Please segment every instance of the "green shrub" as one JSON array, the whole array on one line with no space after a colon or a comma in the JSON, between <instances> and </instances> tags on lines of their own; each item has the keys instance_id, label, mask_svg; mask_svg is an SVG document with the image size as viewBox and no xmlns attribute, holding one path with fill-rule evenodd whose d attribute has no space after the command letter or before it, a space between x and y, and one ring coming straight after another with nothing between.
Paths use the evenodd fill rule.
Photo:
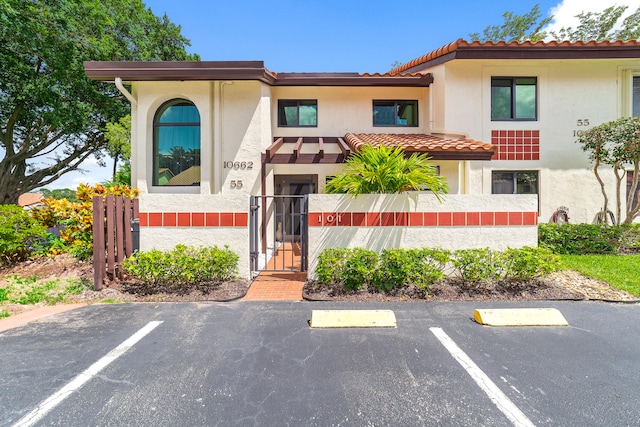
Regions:
<instances>
[{"instance_id":1,"label":"green shrub","mask_svg":"<svg viewBox=\"0 0 640 427\"><path fill-rule=\"evenodd\" d=\"M334 249L333 247L322 251L319 255L317 260L316 273L318 283L325 285L340 283L339 275L343 268L350 253L350 249L342 248Z\"/></svg>"},{"instance_id":2,"label":"green shrub","mask_svg":"<svg viewBox=\"0 0 640 427\"><path fill-rule=\"evenodd\" d=\"M177 287L213 282L218 283L237 277L239 256L233 252L229 250L227 246L223 249L216 247L194 247L182 245L177 245L173 250L165 252L155 250L140 252L123 261L122 266L124 270L142 280L145 284L153 286L158 285Z\"/></svg>"},{"instance_id":3,"label":"green shrub","mask_svg":"<svg viewBox=\"0 0 640 427\"><path fill-rule=\"evenodd\" d=\"M45 235L45 227L41 225L34 219L29 216L28 212L16 205L0 205L0 264L19 261L27 258L35 242L39 239L44 239Z\"/></svg>"},{"instance_id":4,"label":"green shrub","mask_svg":"<svg viewBox=\"0 0 640 427\"><path fill-rule=\"evenodd\" d=\"M479 281L487 282L499 278L504 266L503 257L501 253L493 251L488 248L483 248L479 249L466 249L453 251L452 260L455 269L463 280L472 282Z\"/></svg>"},{"instance_id":5,"label":"green shrub","mask_svg":"<svg viewBox=\"0 0 640 427\"><path fill-rule=\"evenodd\" d=\"M558 270L559 266L559 257L553 254L550 249L535 247L523 247L515 249L510 248L502 253L503 262L503 269L501 278L509 280L529 280L542 275Z\"/></svg>"},{"instance_id":6,"label":"green shrub","mask_svg":"<svg viewBox=\"0 0 640 427\"><path fill-rule=\"evenodd\" d=\"M601 224L568 224L558 225L554 223L540 224L538 228L538 236L539 246L548 249L558 254L611 254L618 253L620 246L624 243L623 232L623 228L618 226L612 226ZM633 227L629 227L628 230L633 230Z\"/></svg>"},{"instance_id":7,"label":"green shrub","mask_svg":"<svg viewBox=\"0 0 640 427\"><path fill-rule=\"evenodd\" d=\"M393 289L413 284L423 289L427 290L431 285L445 276L444 269L449 259L450 252L442 249L431 249L427 248L419 249L406 249L398 248L396 249L384 250L380 256L379 264L374 275L373 286L381 291L388 292Z\"/></svg>"},{"instance_id":8,"label":"green shrub","mask_svg":"<svg viewBox=\"0 0 640 427\"><path fill-rule=\"evenodd\" d=\"M351 249L345 248L324 250L319 256L316 272L319 285L342 285L346 291L360 290L367 284L381 292L390 292L396 289L410 285L415 285L425 290L438 281L447 276L447 270L451 265L465 282L488 282L494 280L527 280L556 271L559 267L559 257L548 249L533 247L524 247L502 251L493 251L487 248L458 250L453 252L441 249L406 249L400 248L385 250L379 255L375 252L360 248Z\"/></svg>"},{"instance_id":9,"label":"green shrub","mask_svg":"<svg viewBox=\"0 0 640 427\"><path fill-rule=\"evenodd\" d=\"M378 261L378 255L376 252L362 248L340 248L338 249L326 249L319 255L316 271L318 278L318 282L322 284L340 284L348 291L355 291L363 289L365 286L371 284Z\"/></svg>"},{"instance_id":10,"label":"green shrub","mask_svg":"<svg viewBox=\"0 0 640 427\"><path fill-rule=\"evenodd\" d=\"M624 253L640 253L640 223L633 223L631 224L624 224L620 226L622 234L619 250L619 252Z\"/></svg>"}]
</instances>

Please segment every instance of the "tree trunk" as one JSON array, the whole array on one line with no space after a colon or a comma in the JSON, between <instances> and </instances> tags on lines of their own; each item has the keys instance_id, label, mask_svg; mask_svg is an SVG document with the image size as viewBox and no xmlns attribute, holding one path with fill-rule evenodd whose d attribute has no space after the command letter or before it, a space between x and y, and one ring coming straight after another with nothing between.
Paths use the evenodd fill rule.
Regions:
<instances>
[{"instance_id":1,"label":"tree trunk","mask_svg":"<svg viewBox=\"0 0 640 427\"><path fill-rule=\"evenodd\" d=\"M608 198L606 192L605 185L598 172L598 168L600 163L600 159L596 159L594 165L594 173L601 187L601 191L603 195L604 200L603 211L604 223L607 224L608 222L607 214L608 208Z\"/></svg>"}]
</instances>

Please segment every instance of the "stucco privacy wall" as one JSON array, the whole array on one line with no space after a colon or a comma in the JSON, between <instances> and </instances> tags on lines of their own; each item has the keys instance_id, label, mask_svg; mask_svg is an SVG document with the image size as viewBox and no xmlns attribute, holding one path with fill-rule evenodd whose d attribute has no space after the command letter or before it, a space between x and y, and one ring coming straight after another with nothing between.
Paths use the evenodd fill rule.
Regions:
<instances>
[{"instance_id":1,"label":"stucco privacy wall","mask_svg":"<svg viewBox=\"0 0 640 427\"><path fill-rule=\"evenodd\" d=\"M171 250L178 244L197 246L216 246L223 247L228 244L230 250L239 255L239 274L243 277L249 277L249 229L248 225L249 197L243 194L231 195L213 195L185 194L178 196L174 194L153 194L140 198L140 250L144 251L152 249Z\"/></svg>"},{"instance_id":2,"label":"stucco privacy wall","mask_svg":"<svg viewBox=\"0 0 640 427\"><path fill-rule=\"evenodd\" d=\"M309 198L309 276L313 277L319 254L326 248L363 247L377 251L400 247L408 248L439 247L450 249L481 248L488 247L502 251L508 247L537 246L537 197L533 195L446 195L441 204L433 194L369 195L361 195L356 198L348 195L334 195L312 194Z\"/></svg>"}]
</instances>

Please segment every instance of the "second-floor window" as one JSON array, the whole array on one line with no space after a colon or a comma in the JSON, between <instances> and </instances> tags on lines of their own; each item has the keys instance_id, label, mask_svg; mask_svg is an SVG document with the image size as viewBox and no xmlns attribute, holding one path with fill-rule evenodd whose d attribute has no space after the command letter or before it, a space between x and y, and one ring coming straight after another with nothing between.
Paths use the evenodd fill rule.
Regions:
<instances>
[{"instance_id":1,"label":"second-floor window","mask_svg":"<svg viewBox=\"0 0 640 427\"><path fill-rule=\"evenodd\" d=\"M278 127L317 127L317 100L278 100Z\"/></svg>"},{"instance_id":2,"label":"second-floor window","mask_svg":"<svg viewBox=\"0 0 640 427\"><path fill-rule=\"evenodd\" d=\"M418 100L373 100L373 126L404 126L413 127L418 126Z\"/></svg>"},{"instance_id":3,"label":"second-floor window","mask_svg":"<svg viewBox=\"0 0 640 427\"><path fill-rule=\"evenodd\" d=\"M537 77L492 77L491 82L491 121L522 120L537 120Z\"/></svg>"},{"instance_id":4,"label":"second-floor window","mask_svg":"<svg viewBox=\"0 0 640 427\"><path fill-rule=\"evenodd\" d=\"M632 83L632 116L637 117L635 116L640 116L640 76L634 76Z\"/></svg>"}]
</instances>

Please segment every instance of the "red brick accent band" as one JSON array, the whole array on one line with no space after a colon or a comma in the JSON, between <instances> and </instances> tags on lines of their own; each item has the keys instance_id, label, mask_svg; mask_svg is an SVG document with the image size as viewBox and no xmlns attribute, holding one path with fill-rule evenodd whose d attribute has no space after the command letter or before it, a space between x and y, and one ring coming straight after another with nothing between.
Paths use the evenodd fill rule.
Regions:
<instances>
[{"instance_id":1,"label":"red brick accent band","mask_svg":"<svg viewBox=\"0 0 640 427\"><path fill-rule=\"evenodd\" d=\"M515 212L336 212L312 212L308 214L308 226L415 226L419 227L450 226L534 226L538 224L538 212Z\"/></svg>"},{"instance_id":2,"label":"red brick accent band","mask_svg":"<svg viewBox=\"0 0 640 427\"><path fill-rule=\"evenodd\" d=\"M140 222L140 226L159 227L244 227L248 226L248 213L244 212L140 212L139 216Z\"/></svg>"},{"instance_id":3,"label":"red brick accent band","mask_svg":"<svg viewBox=\"0 0 640 427\"><path fill-rule=\"evenodd\" d=\"M492 130L491 143L498 147L498 151L493 155L492 160L540 160L540 145L539 130Z\"/></svg>"}]
</instances>

